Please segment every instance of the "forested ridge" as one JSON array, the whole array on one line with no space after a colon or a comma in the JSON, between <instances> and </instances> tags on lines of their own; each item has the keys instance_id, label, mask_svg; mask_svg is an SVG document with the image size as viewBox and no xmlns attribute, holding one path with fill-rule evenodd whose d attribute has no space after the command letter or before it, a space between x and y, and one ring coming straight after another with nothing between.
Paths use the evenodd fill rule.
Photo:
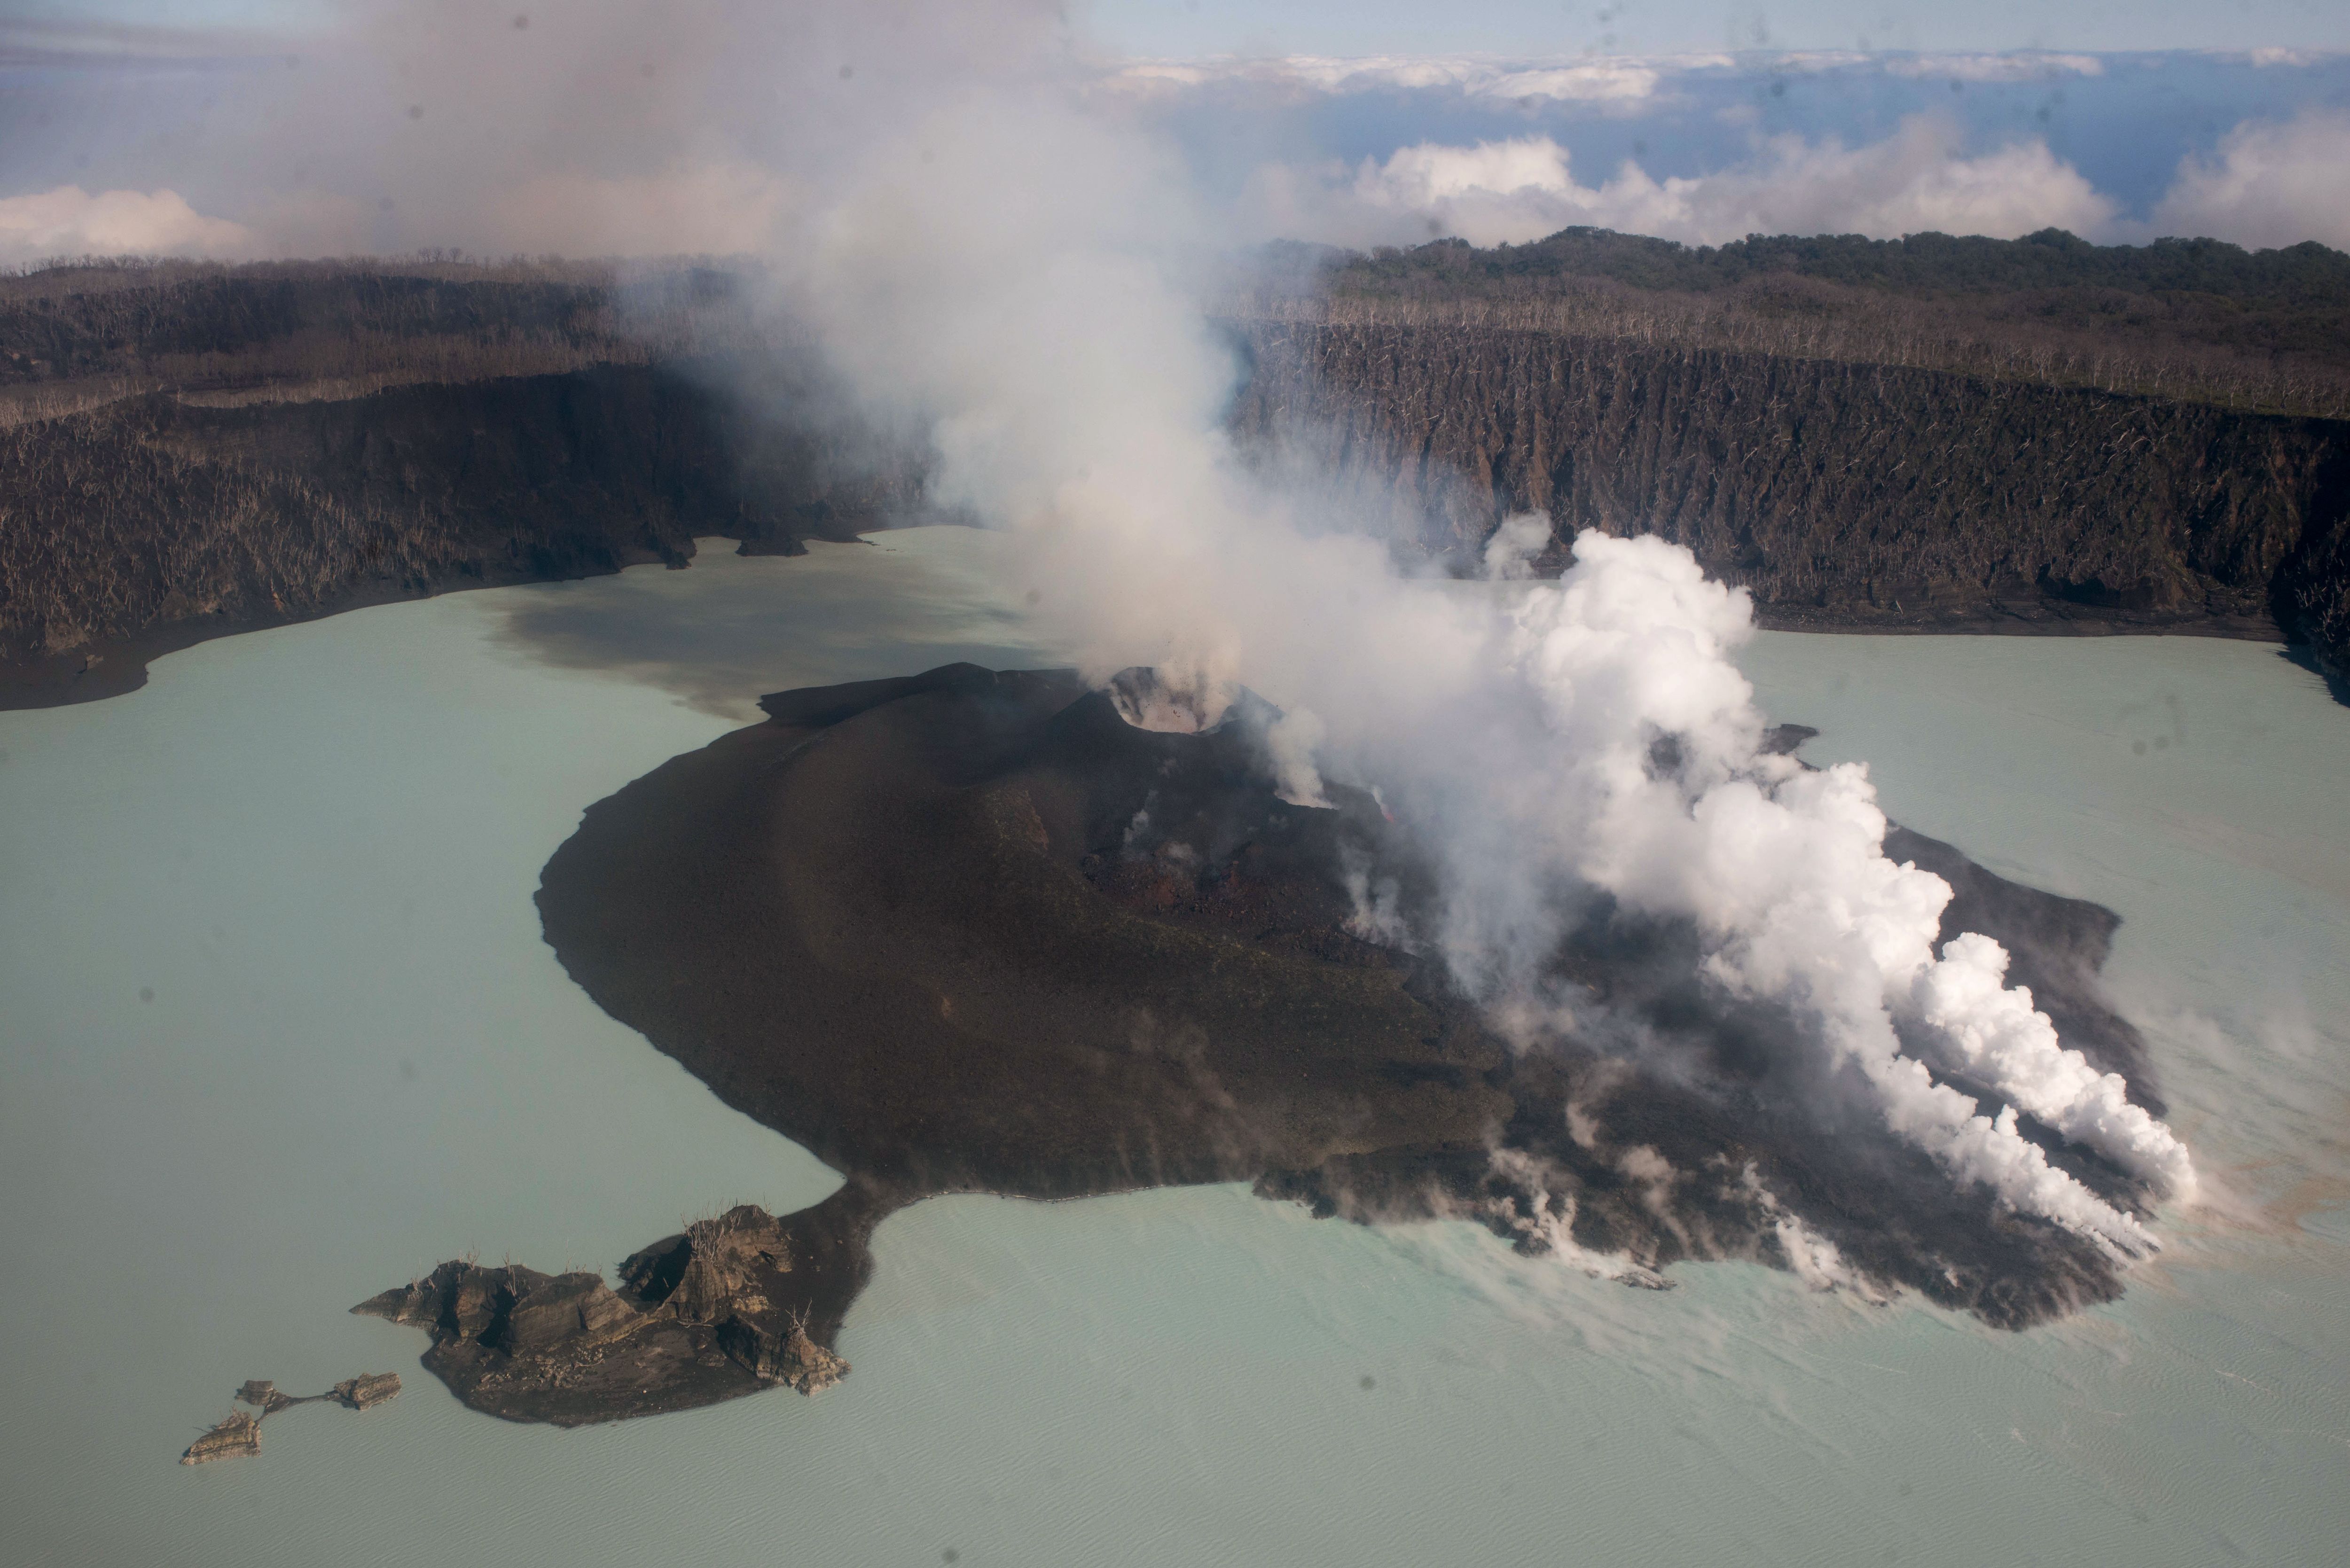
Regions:
<instances>
[{"instance_id":1,"label":"forested ridge","mask_svg":"<svg viewBox=\"0 0 2350 1568\"><path fill-rule=\"evenodd\" d=\"M1997 379L2080 386L2263 411L2350 416L2350 256L2314 243L2257 253L2210 239L2159 240L2145 246L2098 246L2055 229L2009 241L1927 234L1880 242L1858 236L1760 236L1712 248L1588 229L1570 229L1532 244L1476 249L1458 240L1361 254L1289 247L1265 274L1281 284L1251 291L1253 311L1358 323L1511 326L1814 358L1960 370Z\"/></svg>"}]
</instances>

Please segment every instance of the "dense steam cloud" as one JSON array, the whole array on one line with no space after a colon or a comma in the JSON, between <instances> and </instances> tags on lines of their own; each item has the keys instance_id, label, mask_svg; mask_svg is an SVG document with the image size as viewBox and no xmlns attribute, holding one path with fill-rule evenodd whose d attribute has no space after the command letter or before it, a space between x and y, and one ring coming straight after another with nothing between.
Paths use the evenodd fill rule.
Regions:
<instances>
[{"instance_id":1,"label":"dense steam cloud","mask_svg":"<svg viewBox=\"0 0 2350 1568\"><path fill-rule=\"evenodd\" d=\"M2194 1172L2181 1147L2003 981L2005 954L1979 936L1933 950L1948 884L1882 854L1886 824L1862 767L1811 771L1763 749L1763 721L1731 657L1752 626L1747 597L1706 579L1685 550L1655 540L1583 535L1557 581L1523 581L1523 556L1548 530L1505 527L1488 556L1489 584L1417 581L1310 485L1267 481L1235 452L1218 419L1237 371L1185 286L1196 205L1166 150L1051 94L983 84L946 88L868 151L813 224L786 292L852 383L878 408L925 417L936 431L938 494L1012 534L1039 608L1102 679L1136 663L1157 665L1184 710L1211 721L1243 681L1287 711L1274 758L1288 799L1317 800L1323 776L1371 787L1434 854L1442 889L1436 941L1457 981L1527 1043L1585 1026L1584 1005L1553 969L1563 938L1593 898L1696 925L1708 976L1732 995L1769 1001L1804 1018L1827 1075L1860 1085L1886 1127L2005 1203L2130 1253L2152 1244L2141 1224L2055 1167L2018 1126L2019 1108L2180 1198L2193 1194ZM1996 1096L1989 1106L1935 1074L1937 1066Z\"/></svg>"}]
</instances>

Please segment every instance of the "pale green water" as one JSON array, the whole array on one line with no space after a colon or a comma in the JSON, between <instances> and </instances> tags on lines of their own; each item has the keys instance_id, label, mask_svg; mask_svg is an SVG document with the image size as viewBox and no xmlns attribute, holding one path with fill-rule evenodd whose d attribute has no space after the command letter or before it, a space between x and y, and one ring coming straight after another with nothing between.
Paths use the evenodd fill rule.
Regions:
<instances>
[{"instance_id":1,"label":"pale green water","mask_svg":"<svg viewBox=\"0 0 2350 1568\"><path fill-rule=\"evenodd\" d=\"M2342 1207L2350 1051L2350 715L2268 649L2214 642L1765 638L1748 661L1774 712L1826 731L1806 755L1872 757L1892 811L2011 873L2110 903L2128 917L2113 971L2201 1158L2271 1227L2194 1218L2125 1303L2053 1330L2009 1337L1913 1304L1871 1310L1752 1268L1696 1268L1663 1297L1523 1263L1457 1227L1390 1234L1321 1223L1224 1187L1045 1207L973 1198L925 1203L884 1225L876 1279L843 1336L854 1376L815 1401L781 1392L691 1415L564 1434L473 1417L415 1368L421 1335L343 1314L350 1303L467 1246L542 1265L607 1263L715 1199L798 1207L834 1179L803 1152L733 1115L573 990L539 940L531 898L539 866L589 802L726 726L755 691L973 659L1034 662L981 535L928 530L789 561L707 556L690 572L460 596L207 645L161 661L145 691L0 722L0 1563L2336 1563L2350 1532L2350 1261ZM186 1470L176 1451L253 1375L297 1389L394 1367L409 1391L379 1411L296 1410L271 1421L261 1458Z\"/></svg>"}]
</instances>

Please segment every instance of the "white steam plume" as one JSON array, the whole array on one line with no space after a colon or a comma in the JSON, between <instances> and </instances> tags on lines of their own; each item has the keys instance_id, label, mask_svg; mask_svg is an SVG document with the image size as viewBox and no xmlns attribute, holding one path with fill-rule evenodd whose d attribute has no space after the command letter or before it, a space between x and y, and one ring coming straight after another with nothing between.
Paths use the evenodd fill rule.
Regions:
<instances>
[{"instance_id":1,"label":"white steam plume","mask_svg":"<svg viewBox=\"0 0 2350 1568\"><path fill-rule=\"evenodd\" d=\"M1690 920L1705 937L1711 975L1734 992L1780 1002L1813 1022L1831 1057L1867 1085L1887 1125L1967 1183L2126 1252L2153 1245L2143 1228L2051 1163L2016 1127L2017 1106L2184 1195L2193 1173L2177 1142L2055 1041L1981 938L1933 952L1948 885L1882 854L1886 823L1863 767L1813 772L1762 750L1762 720L1731 655L1752 629L1748 597L1707 579L1687 551L1655 539L1582 535L1559 580L1451 586L1407 579L1379 541L1351 532L1306 490L1275 488L1238 461L1220 421L1237 369L1185 286L1184 261L1214 236L1166 148L1085 108L1081 97L1041 72L1032 79L936 81L852 163L806 179L813 199L804 244L785 254L786 286L854 387L891 414L918 413L935 431L937 496L1006 530L1038 604L1101 679L1134 663L1159 665L1173 692L1222 693L1244 681L1286 709L1281 785L1294 800L1320 800L1322 772L1372 784L1440 858L1443 951L1464 987L1499 1009L1541 1005L1543 975L1578 903L1596 888L1635 909ZM1947 1061L2012 1101L1993 1116L1902 1051L1896 1018L1929 1033ZM1543 536L1522 524L1504 531L1490 563L1496 578L1513 575Z\"/></svg>"},{"instance_id":2,"label":"white steam plume","mask_svg":"<svg viewBox=\"0 0 2350 1568\"><path fill-rule=\"evenodd\" d=\"M2195 1173L2182 1144L2141 1107L2127 1103L2126 1083L2117 1074L2097 1074L2079 1051L2063 1048L2049 1016L2033 1009L2029 989L2004 987L2008 956L1999 944L1977 933L1964 933L1946 944L1939 961L1920 971L1912 1000L1916 1016L1938 1034L1950 1065L1991 1088L2067 1137L2100 1150L2121 1165L2185 1198L2196 1189Z\"/></svg>"}]
</instances>

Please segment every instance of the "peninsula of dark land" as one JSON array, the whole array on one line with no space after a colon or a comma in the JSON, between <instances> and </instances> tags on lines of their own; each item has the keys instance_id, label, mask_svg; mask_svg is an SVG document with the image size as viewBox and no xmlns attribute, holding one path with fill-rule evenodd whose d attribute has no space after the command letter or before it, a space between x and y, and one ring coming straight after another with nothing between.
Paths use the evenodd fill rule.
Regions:
<instances>
[{"instance_id":1,"label":"peninsula of dark land","mask_svg":"<svg viewBox=\"0 0 2350 1568\"><path fill-rule=\"evenodd\" d=\"M2314 244L2252 254L2209 240L2101 248L2054 232L2020 239L1759 239L1711 249L1575 229L1531 246L1288 254L1215 306L1243 372L1227 420L1245 452L1270 468L1305 463L1410 552L1468 562L1505 515L1545 511L1558 542L1536 565L1556 571L1575 529L1657 533L1689 545L1711 574L1750 587L1763 624L1819 629L2205 633L2284 640L2338 677L2350 664L2350 257ZM0 705L76 701L136 687L149 658L206 638L404 596L690 560L696 537L725 536L757 553L929 516L920 441L859 423L806 350L761 317L744 272L415 259L363 263L83 265L0 279Z\"/></svg>"},{"instance_id":2,"label":"peninsula of dark land","mask_svg":"<svg viewBox=\"0 0 2350 1568\"><path fill-rule=\"evenodd\" d=\"M1962 1187L1883 1127L1782 1010L1728 1001L1704 981L1694 931L1595 908L1560 950L1560 971L1666 1043L1669 1072L1594 1041L1504 1044L1432 959L1359 929L1344 867L1395 877L1408 920L1424 917L1433 885L1405 829L1363 793L1334 787L1335 810L1281 801L1263 755L1262 703L1200 734L1146 731L1067 671L993 672L963 664L914 677L771 695L767 720L674 759L593 807L545 867L538 902L549 944L588 993L740 1110L808 1147L846 1179L825 1203L781 1220L747 1207L702 1221L628 1260L616 1290L598 1277L454 1262L357 1308L429 1330L427 1366L477 1410L566 1425L702 1405L785 1382L807 1391L847 1370L832 1353L844 1314L871 1271L866 1239L890 1211L958 1190L1058 1199L1167 1184L1237 1180L1355 1220L1468 1218L1533 1253L1570 1248L1618 1258L1618 1278L1662 1289L1679 1261L1733 1257L1789 1268L1790 1220L1835 1245L1855 1277L2020 1328L2119 1293L2115 1260L2091 1241ZM2107 910L2004 882L1942 844L1902 832L1887 847L1947 877L1958 892L1943 927L1993 935L2066 1037L2154 1108L2142 1040L2104 1001L2096 978L2116 920ZM2120 1206L2144 1212L2144 1189L2098 1158L2033 1127L2054 1161Z\"/></svg>"}]
</instances>

